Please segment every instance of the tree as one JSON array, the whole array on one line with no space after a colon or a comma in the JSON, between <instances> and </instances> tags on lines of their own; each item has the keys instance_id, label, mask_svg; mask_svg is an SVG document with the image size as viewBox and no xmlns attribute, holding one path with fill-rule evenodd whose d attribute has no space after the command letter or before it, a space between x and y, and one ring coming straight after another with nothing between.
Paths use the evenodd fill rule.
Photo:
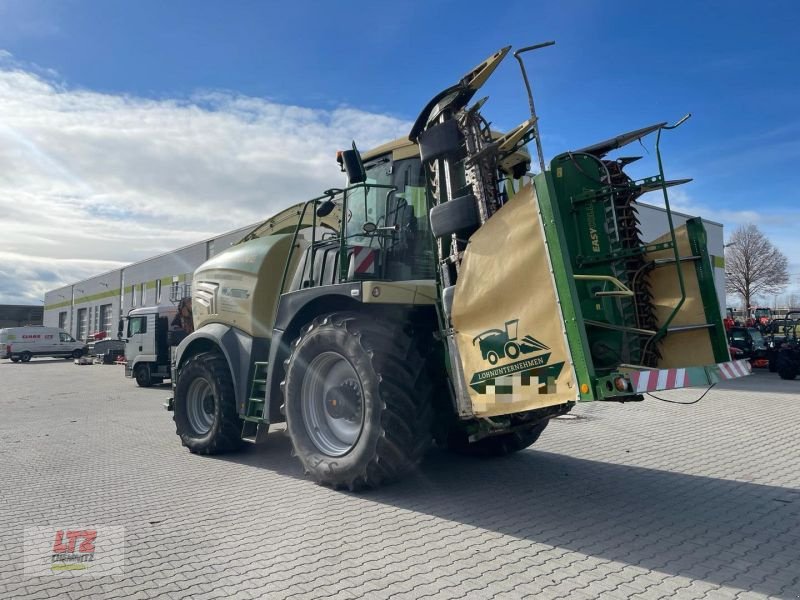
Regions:
<instances>
[{"instance_id":1,"label":"tree","mask_svg":"<svg viewBox=\"0 0 800 600\"><path fill-rule=\"evenodd\" d=\"M741 225L732 235L725 249L726 291L740 295L744 302L745 311L750 308L752 299L758 294L776 294L781 292L789 282L787 257L770 242L754 224Z\"/></svg>"}]
</instances>

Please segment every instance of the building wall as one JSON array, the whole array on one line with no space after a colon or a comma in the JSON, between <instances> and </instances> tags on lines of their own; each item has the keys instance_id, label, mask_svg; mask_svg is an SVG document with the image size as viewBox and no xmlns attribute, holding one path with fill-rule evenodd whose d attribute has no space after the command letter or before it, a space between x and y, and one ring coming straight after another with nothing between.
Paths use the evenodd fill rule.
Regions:
<instances>
[{"instance_id":1,"label":"building wall","mask_svg":"<svg viewBox=\"0 0 800 600\"><path fill-rule=\"evenodd\" d=\"M44 326L62 327L76 338L83 338L98 331L106 330L110 335L115 336L119 319L132 308L170 303L171 289L174 285L180 294L186 284L190 285L194 270L209 258L225 249L240 239L255 226L251 225L197 243L62 287L46 292L44 300ZM100 322L105 315L105 323Z\"/></svg>"}]
</instances>

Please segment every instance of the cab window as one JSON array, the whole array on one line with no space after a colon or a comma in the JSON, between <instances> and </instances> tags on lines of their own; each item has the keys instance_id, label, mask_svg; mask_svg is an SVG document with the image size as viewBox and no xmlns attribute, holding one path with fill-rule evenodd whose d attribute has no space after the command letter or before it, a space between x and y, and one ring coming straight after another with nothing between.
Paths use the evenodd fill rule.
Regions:
<instances>
[{"instance_id":1,"label":"cab window","mask_svg":"<svg viewBox=\"0 0 800 600\"><path fill-rule=\"evenodd\" d=\"M75 339L70 335L66 333L62 332L59 333L60 341L63 342L75 342Z\"/></svg>"},{"instance_id":2,"label":"cab window","mask_svg":"<svg viewBox=\"0 0 800 600\"><path fill-rule=\"evenodd\" d=\"M146 316L140 317L133 317L129 318L128 323L128 328L127 333L128 337L138 334L146 333L147 327Z\"/></svg>"}]
</instances>

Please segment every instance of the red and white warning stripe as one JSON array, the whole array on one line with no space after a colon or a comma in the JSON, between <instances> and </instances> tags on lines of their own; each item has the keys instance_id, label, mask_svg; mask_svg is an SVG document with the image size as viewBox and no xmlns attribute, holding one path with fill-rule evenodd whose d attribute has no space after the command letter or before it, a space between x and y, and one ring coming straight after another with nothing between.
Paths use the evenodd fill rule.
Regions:
<instances>
[{"instance_id":1,"label":"red and white warning stripe","mask_svg":"<svg viewBox=\"0 0 800 600\"><path fill-rule=\"evenodd\" d=\"M365 273L374 273L375 267L375 262L377 255L377 251L366 246L353 246L353 251L352 258L354 266L354 273L362 274Z\"/></svg>"},{"instance_id":2,"label":"red and white warning stripe","mask_svg":"<svg viewBox=\"0 0 800 600\"><path fill-rule=\"evenodd\" d=\"M705 385L708 381L704 366L691 368L677 368L641 371L633 371L628 374L634 389L637 393L649 392L690 387L694 385ZM747 359L716 364L720 379L732 379L749 375L751 368ZM692 373L694 373L695 384L692 381ZM699 377L706 381L698 381L698 377Z\"/></svg>"},{"instance_id":3,"label":"red and white warning stripe","mask_svg":"<svg viewBox=\"0 0 800 600\"><path fill-rule=\"evenodd\" d=\"M686 376L686 369L682 368L643 371L639 371L630 373L631 381L636 392L638 393L680 388L685 387L688 382Z\"/></svg>"},{"instance_id":4,"label":"red and white warning stripe","mask_svg":"<svg viewBox=\"0 0 800 600\"><path fill-rule=\"evenodd\" d=\"M746 360L737 360L739 361L734 361L716 364L720 370L721 379L732 379L749 375L751 370L750 363Z\"/></svg>"}]
</instances>

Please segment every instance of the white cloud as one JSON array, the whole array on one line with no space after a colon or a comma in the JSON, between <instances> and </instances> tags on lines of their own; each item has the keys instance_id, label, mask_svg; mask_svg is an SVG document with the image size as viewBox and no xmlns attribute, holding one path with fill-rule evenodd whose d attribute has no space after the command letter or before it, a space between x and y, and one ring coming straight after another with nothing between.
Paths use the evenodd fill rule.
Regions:
<instances>
[{"instance_id":1,"label":"white cloud","mask_svg":"<svg viewBox=\"0 0 800 600\"><path fill-rule=\"evenodd\" d=\"M199 93L188 98L156 100L73 89L57 83L33 67L21 67L5 52L0 58L0 210L2 217L2 249L16 266L0 271L0 302L36 302L44 291L123 263L133 261L262 219L290 204L317 195L323 189L343 183L334 159L336 149L348 147L354 138L363 150L407 133L411 124L389 116L346 107L324 110L288 105L219 91Z\"/></svg>"}]
</instances>

